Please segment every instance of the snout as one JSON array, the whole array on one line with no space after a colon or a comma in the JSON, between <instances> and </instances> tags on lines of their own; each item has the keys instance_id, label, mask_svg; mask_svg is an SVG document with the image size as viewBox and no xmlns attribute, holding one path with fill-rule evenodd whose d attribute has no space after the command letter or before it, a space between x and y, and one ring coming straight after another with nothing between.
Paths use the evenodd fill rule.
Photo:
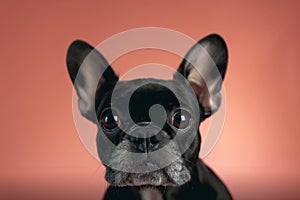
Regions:
<instances>
[{"instance_id":1,"label":"snout","mask_svg":"<svg viewBox=\"0 0 300 200\"><path fill-rule=\"evenodd\" d=\"M127 138L130 142L132 146L132 150L135 152L139 153L143 153L152 152L158 150L158 149L163 147L165 144L169 142L171 138L167 133L162 130L162 128L151 122L140 122L131 127Z\"/></svg>"},{"instance_id":2,"label":"snout","mask_svg":"<svg viewBox=\"0 0 300 200\"><path fill-rule=\"evenodd\" d=\"M140 186L144 185L161 186L177 186L182 185L189 181L191 177L191 175L181 155L178 145L174 142L172 142L172 136L155 123L151 122L140 122L133 125L129 130L125 138L117 146L115 151L112 155L109 166L118 166L115 169L107 167L105 178L109 183L115 186Z\"/></svg>"},{"instance_id":3,"label":"snout","mask_svg":"<svg viewBox=\"0 0 300 200\"><path fill-rule=\"evenodd\" d=\"M105 177L107 181L111 184L119 187L128 186L178 186L182 185L186 183L191 180L191 174L187 168L180 159L170 165L162 169L157 170L152 172L140 173L129 173L116 170L107 167Z\"/></svg>"}]
</instances>

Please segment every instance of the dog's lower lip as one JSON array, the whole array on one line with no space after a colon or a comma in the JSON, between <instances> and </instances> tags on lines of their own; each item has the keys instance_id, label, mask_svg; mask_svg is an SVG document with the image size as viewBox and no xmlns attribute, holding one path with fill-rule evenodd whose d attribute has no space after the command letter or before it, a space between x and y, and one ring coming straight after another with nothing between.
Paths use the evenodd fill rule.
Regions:
<instances>
[{"instance_id":1,"label":"dog's lower lip","mask_svg":"<svg viewBox=\"0 0 300 200\"><path fill-rule=\"evenodd\" d=\"M138 186L149 187L168 186L175 186L176 184L172 181L170 180L168 176L163 170L160 170L152 173L140 174L128 174L127 178L121 183L117 186L123 187L124 186Z\"/></svg>"}]
</instances>

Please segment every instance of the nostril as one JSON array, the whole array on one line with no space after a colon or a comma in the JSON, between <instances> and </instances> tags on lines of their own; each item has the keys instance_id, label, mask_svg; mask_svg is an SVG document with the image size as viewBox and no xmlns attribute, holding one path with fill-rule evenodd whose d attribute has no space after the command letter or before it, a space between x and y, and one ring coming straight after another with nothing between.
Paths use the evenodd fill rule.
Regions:
<instances>
[{"instance_id":1,"label":"nostril","mask_svg":"<svg viewBox=\"0 0 300 200\"><path fill-rule=\"evenodd\" d=\"M147 153L152 151L156 148L160 141L158 137L154 136L147 138L130 137L129 139L131 143L132 143L134 147L138 152Z\"/></svg>"},{"instance_id":2,"label":"nostril","mask_svg":"<svg viewBox=\"0 0 300 200\"><path fill-rule=\"evenodd\" d=\"M150 136L150 143L153 144L157 144L159 141L157 137L156 136L152 136L151 138Z\"/></svg>"},{"instance_id":3,"label":"nostril","mask_svg":"<svg viewBox=\"0 0 300 200\"><path fill-rule=\"evenodd\" d=\"M137 144L141 144L144 143L145 139L143 138L137 138L136 141Z\"/></svg>"}]
</instances>

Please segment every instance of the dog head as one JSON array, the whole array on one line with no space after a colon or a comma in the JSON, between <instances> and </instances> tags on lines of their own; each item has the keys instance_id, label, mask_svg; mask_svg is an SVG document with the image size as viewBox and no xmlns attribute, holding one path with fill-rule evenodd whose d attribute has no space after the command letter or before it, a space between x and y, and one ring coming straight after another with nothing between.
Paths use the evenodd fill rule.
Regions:
<instances>
[{"instance_id":1,"label":"dog head","mask_svg":"<svg viewBox=\"0 0 300 200\"><path fill-rule=\"evenodd\" d=\"M218 110L221 100L220 91L227 65L228 56L226 44L220 36L213 34L202 39L190 49L181 63L172 80L146 79L139 79L127 81L119 81L118 77L104 57L98 51L88 44L82 41L74 41L69 48L67 55L67 65L70 76L79 97L78 105L82 115L98 125L97 144L99 157L106 167L106 180L111 184L117 186L134 186L149 185L153 186L182 185L191 180L191 171L198 157L201 141L199 126L202 121ZM187 144L185 140L192 140Z\"/></svg>"}]
</instances>

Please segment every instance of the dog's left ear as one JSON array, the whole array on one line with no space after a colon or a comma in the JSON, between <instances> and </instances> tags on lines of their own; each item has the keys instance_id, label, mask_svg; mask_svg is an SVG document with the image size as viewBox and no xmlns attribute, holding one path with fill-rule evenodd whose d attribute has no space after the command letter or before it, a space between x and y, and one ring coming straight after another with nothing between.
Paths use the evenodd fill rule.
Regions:
<instances>
[{"instance_id":1,"label":"dog's left ear","mask_svg":"<svg viewBox=\"0 0 300 200\"><path fill-rule=\"evenodd\" d=\"M228 51L225 42L219 35L215 34L211 34L201 40L191 48L183 60L179 67L177 71L183 75L188 81L192 87L204 112L203 118L205 118L217 111L220 106L221 102L221 96L220 92L222 84L225 74L227 66L228 56Z\"/></svg>"},{"instance_id":2,"label":"dog's left ear","mask_svg":"<svg viewBox=\"0 0 300 200\"><path fill-rule=\"evenodd\" d=\"M70 46L67 53L67 65L69 74L71 79L73 83L79 98L78 103L79 109L82 115L91 121L97 123L97 118L95 110L95 102L97 102L105 92L106 89L113 86L118 80L118 78L102 54L86 42L79 40L75 40Z\"/></svg>"}]
</instances>

